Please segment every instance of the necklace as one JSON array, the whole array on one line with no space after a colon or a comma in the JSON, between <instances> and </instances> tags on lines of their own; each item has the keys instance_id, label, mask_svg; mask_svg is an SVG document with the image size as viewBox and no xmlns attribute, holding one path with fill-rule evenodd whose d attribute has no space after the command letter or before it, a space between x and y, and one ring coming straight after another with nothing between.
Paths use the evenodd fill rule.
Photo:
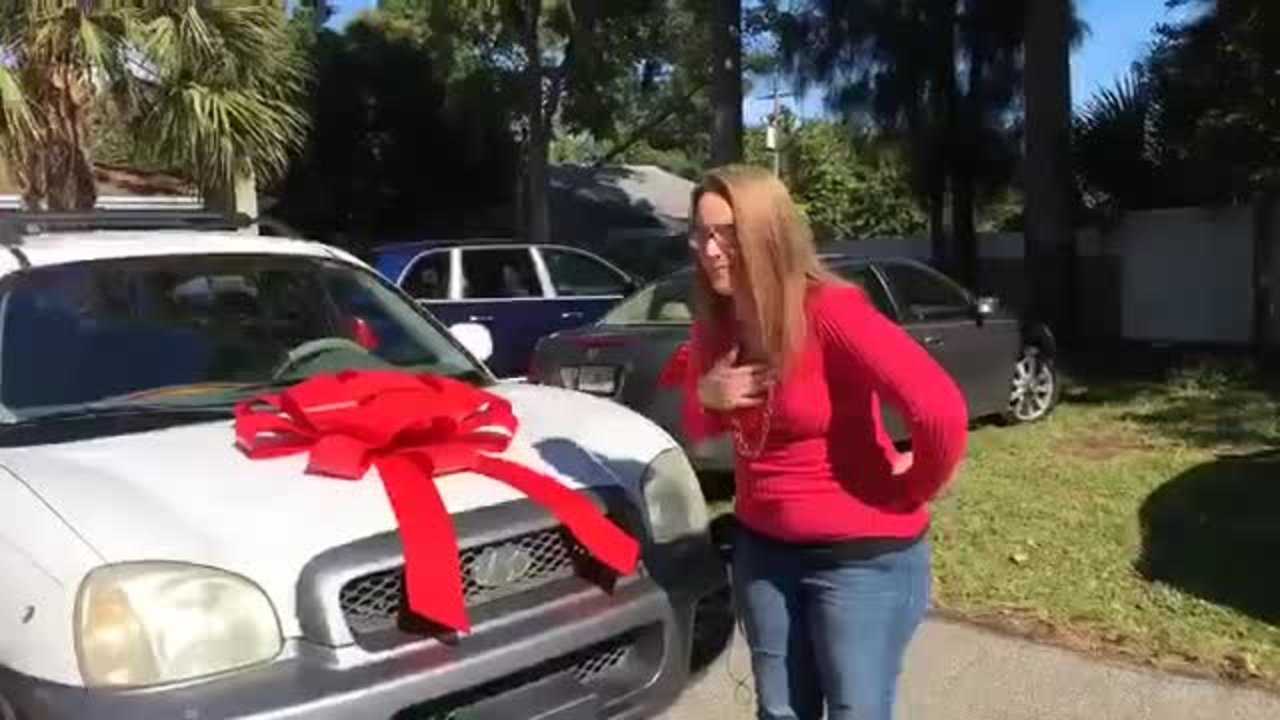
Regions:
<instances>
[{"instance_id":1,"label":"necklace","mask_svg":"<svg viewBox=\"0 0 1280 720\"><path fill-rule=\"evenodd\" d=\"M760 455L770 432L773 400L773 387L769 387L765 402L758 411L753 409L742 413L733 413L729 418L735 450L742 457L746 459L755 459ZM747 433L743 426L742 415L756 415L757 411L760 418L758 439L753 447L749 446L746 437Z\"/></svg>"}]
</instances>

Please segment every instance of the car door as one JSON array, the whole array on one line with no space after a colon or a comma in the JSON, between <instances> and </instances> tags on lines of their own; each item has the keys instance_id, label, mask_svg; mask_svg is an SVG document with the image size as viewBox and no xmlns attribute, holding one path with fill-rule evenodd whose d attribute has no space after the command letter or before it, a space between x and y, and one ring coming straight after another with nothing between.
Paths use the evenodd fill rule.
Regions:
<instances>
[{"instance_id":1,"label":"car door","mask_svg":"<svg viewBox=\"0 0 1280 720\"><path fill-rule=\"evenodd\" d=\"M876 263L898 310L899 321L909 333L923 345L953 378L965 396L972 418L1001 410L1008 402L1012 372L1018 350L1017 327L1006 321L986 321L977 313L975 300L960 285L928 266L908 261L884 261Z\"/></svg>"},{"instance_id":2,"label":"car door","mask_svg":"<svg viewBox=\"0 0 1280 720\"><path fill-rule=\"evenodd\" d=\"M564 247L542 247L537 249L554 300L550 302L556 311L551 314L557 330L570 328L594 322L624 298L635 286L629 277L602 259L585 251Z\"/></svg>"},{"instance_id":3,"label":"car door","mask_svg":"<svg viewBox=\"0 0 1280 720\"><path fill-rule=\"evenodd\" d=\"M866 260L857 262L837 264L833 268L843 279L853 282L866 291L874 306L884 315L895 322L899 320L898 310L881 277ZM881 418L886 431L890 437L896 441L906 440L909 436L907 425L895 409L882 400L881 405Z\"/></svg>"},{"instance_id":4,"label":"car door","mask_svg":"<svg viewBox=\"0 0 1280 720\"><path fill-rule=\"evenodd\" d=\"M486 326L492 335L494 352L488 364L493 372L501 378L520 377L525 374L536 341L557 326L559 311L550 303L533 255L532 248L526 245L504 245L492 247L468 246L459 249L459 265L454 274L457 285L450 309L458 319L454 322L472 322Z\"/></svg>"}]
</instances>

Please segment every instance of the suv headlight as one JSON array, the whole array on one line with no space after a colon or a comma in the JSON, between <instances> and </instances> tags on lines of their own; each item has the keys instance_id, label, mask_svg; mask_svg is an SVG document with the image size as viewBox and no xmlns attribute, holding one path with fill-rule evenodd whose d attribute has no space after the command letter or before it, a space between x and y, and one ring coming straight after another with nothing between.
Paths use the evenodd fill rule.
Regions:
<instances>
[{"instance_id":1,"label":"suv headlight","mask_svg":"<svg viewBox=\"0 0 1280 720\"><path fill-rule=\"evenodd\" d=\"M655 543L666 543L706 532L709 524L709 514L697 476L684 453L681 449L671 448L658 455L647 469L642 485L653 539Z\"/></svg>"},{"instance_id":2,"label":"suv headlight","mask_svg":"<svg viewBox=\"0 0 1280 720\"><path fill-rule=\"evenodd\" d=\"M76 607L76 649L81 672L87 685L121 687L166 684L232 670L272 659L283 647L282 632L274 608L262 590L242 577L211 568L168 562L139 562L102 567L90 573L82 585Z\"/></svg>"}]
</instances>

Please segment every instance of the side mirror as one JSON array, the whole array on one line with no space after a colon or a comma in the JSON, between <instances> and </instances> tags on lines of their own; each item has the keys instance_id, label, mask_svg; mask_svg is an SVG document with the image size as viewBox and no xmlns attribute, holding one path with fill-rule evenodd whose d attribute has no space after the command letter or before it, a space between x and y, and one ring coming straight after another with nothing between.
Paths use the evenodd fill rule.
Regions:
<instances>
[{"instance_id":1,"label":"side mirror","mask_svg":"<svg viewBox=\"0 0 1280 720\"><path fill-rule=\"evenodd\" d=\"M475 357L482 362L486 362L493 354L493 339L489 330L486 326L476 323L463 322L450 326L449 330L456 340Z\"/></svg>"},{"instance_id":2,"label":"side mirror","mask_svg":"<svg viewBox=\"0 0 1280 720\"><path fill-rule=\"evenodd\" d=\"M975 309L978 316L984 318L994 315L998 311L1000 304L998 298L988 296L978 298Z\"/></svg>"}]
</instances>

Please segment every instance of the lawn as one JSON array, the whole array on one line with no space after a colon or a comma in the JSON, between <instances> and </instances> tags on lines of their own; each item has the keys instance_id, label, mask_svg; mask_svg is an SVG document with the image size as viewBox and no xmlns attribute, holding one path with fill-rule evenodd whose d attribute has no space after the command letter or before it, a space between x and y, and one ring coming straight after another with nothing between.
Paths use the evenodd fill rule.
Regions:
<instances>
[{"instance_id":1,"label":"lawn","mask_svg":"<svg viewBox=\"0 0 1280 720\"><path fill-rule=\"evenodd\" d=\"M961 475L934 507L936 605L942 612L1088 651L1124 657L1168 669L1256 682L1280 689L1280 381L1268 380L1240 361L1184 361L1169 368L1160 360L1128 359L1136 371L1117 378L1116 363L1106 363L1108 373L1080 372L1069 386L1063 403L1048 420L1024 427L976 427ZM730 512L731 501L719 500L716 511Z\"/></svg>"},{"instance_id":2,"label":"lawn","mask_svg":"<svg viewBox=\"0 0 1280 720\"><path fill-rule=\"evenodd\" d=\"M1280 684L1280 391L1240 364L1213 363L1173 371L1147 380L1085 380L1072 386L1065 402L1050 419L1033 426L977 428L962 475L935 507L937 603L941 609L1086 649L1121 654L1160 666Z\"/></svg>"}]
</instances>

